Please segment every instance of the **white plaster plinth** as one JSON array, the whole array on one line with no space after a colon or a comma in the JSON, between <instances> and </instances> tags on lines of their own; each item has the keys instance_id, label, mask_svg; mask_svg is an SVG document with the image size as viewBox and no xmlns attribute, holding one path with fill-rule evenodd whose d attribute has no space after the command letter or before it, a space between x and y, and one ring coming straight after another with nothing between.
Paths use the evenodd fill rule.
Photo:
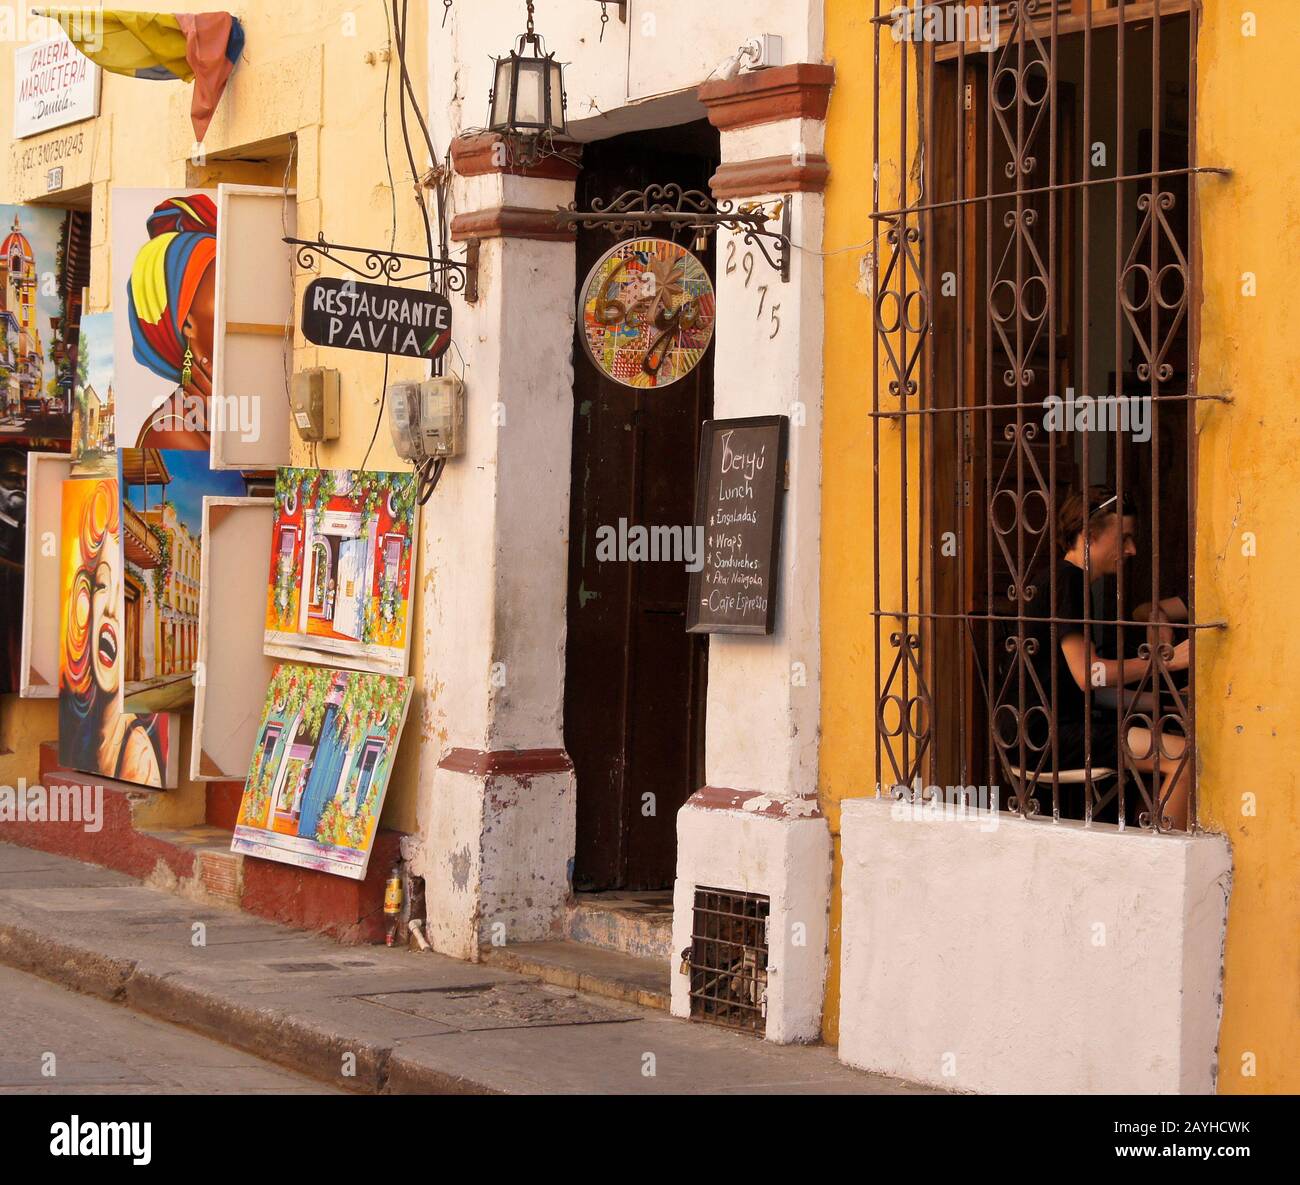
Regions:
<instances>
[{"instance_id":1,"label":"white plaster plinth","mask_svg":"<svg viewBox=\"0 0 1300 1185\"><path fill-rule=\"evenodd\" d=\"M887 800L863 799L844 803L842 819L843 891L840 1059L859 1068L959 1091L1195 1093L1214 1091L1224 937L1232 861L1223 837L1170 835L997 815L963 819L923 817Z\"/></svg>"},{"instance_id":2,"label":"white plaster plinth","mask_svg":"<svg viewBox=\"0 0 1300 1185\"><path fill-rule=\"evenodd\" d=\"M678 813L678 854L674 899L671 1013L682 1018L690 1015L689 976L680 972L680 954L691 945L695 889L699 886L768 895L770 899L766 1040L778 1043L819 1041L827 961L828 910L831 869L831 842L826 820L816 813L816 800L789 800L790 815L765 813L781 805L767 796L736 796L745 801L738 809L703 808L690 799Z\"/></svg>"}]
</instances>

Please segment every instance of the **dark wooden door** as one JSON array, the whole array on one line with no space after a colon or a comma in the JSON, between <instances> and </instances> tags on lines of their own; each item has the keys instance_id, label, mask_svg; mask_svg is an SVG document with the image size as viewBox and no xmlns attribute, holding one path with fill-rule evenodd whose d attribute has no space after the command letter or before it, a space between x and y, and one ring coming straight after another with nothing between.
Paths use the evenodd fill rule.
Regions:
<instances>
[{"instance_id":1,"label":"dark wooden door","mask_svg":"<svg viewBox=\"0 0 1300 1185\"><path fill-rule=\"evenodd\" d=\"M682 563L596 560L599 527L686 526L692 522L694 479L701 424L712 409L713 349L690 376L661 390L634 390L602 377L574 337L574 415L565 696L565 738L577 775L577 835L574 879L577 889L653 889L671 886L675 870L676 812L703 779L703 724L708 639L684 633L688 573ZM674 182L703 190L717 164L717 135L707 124L612 139L587 146L578 191L579 208L652 183ZM606 231L579 231L576 272L580 290L591 267L618 239ZM712 274L712 244L702 255Z\"/></svg>"}]
</instances>

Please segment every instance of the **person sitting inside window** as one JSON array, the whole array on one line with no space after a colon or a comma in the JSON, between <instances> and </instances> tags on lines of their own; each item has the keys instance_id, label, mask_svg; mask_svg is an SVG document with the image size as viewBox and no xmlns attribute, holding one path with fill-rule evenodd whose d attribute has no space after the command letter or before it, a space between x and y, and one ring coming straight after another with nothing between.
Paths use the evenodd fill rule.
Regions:
<instances>
[{"instance_id":1,"label":"person sitting inside window","mask_svg":"<svg viewBox=\"0 0 1300 1185\"><path fill-rule=\"evenodd\" d=\"M1173 732L1132 725L1125 730L1127 761L1119 764L1119 697L1123 695L1126 709L1158 722L1163 714L1154 705L1159 699L1148 691L1139 696L1124 689L1149 677L1151 659L1115 654L1118 634L1114 602L1096 594L1090 598L1087 619L1103 624L1101 631L1085 625L1084 601L1085 581L1115 576L1124 561L1137 555L1135 507L1126 496L1122 503L1112 488L1094 485L1067 498L1059 511L1057 541L1063 553L1056 570L1056 636L1054 657L1051 633L1051 583L1044 572L1025 615L1039 620L1025 632L1037 642L1031 664L1042 694L1026 686L1027 718L1038 706L1051 719L1052 665L1056 664L1056 768L1060 771L1085 767L1086 686L1092 684L1089 748L1092 768L1130 767L1150 774L1158 771L1162 779L1157 801L1167 796L1164 815L1174 829L1187 829L1189 770L1184 760L1185 737ZM1151 648L1172 644L1172 654L1164 665L1170 672L1185 671L1189 664L1189 640L1174 643L1171 623L1188 619L1182 598L1170 597L1135 609L1133 620L1148 622L1146 641ZM1037 789L1051 795L1052 752L1049 743Z\"/></svg>"}]
</instances>

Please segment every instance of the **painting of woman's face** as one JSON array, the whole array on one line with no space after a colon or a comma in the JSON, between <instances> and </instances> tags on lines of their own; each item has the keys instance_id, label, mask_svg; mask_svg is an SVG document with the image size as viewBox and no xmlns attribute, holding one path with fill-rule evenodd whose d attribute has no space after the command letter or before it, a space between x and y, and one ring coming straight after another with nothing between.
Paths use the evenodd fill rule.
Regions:
<instances>
[{"instance_id":1,"label":"painting of woman's face","mask_svg":"<svg viewBox=\"0 0 1300 1185\"><path fill-rule=\"evenodd\" d=\"M92 659L95 681L101 691L108 695L116 695L120 676L117 660L120 650L117 613L119 575L115 547L103 548L100 559L94 571L92 589Z\"/></svg>"}]
</instances>

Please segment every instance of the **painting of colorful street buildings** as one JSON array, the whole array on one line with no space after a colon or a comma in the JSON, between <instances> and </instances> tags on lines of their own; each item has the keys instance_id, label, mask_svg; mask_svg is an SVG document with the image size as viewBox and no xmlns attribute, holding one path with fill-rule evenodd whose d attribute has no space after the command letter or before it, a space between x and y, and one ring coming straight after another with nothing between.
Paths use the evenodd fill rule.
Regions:
<instances>
[{"instance_id":1,"label":"painting of colorful street buildings","mask_svg":"<svg viewBox=\"0 0 1300 1185\"><path fill-rule=\"evenodd\" d=\"M90 256L90 221L87 212L0 204L0 342L0 441L43 447L66 447L71 433L73 390L77 378L80 324L84 289L89 282Z\"/></svg>"},{"instance_id":2,"label":"painting of colorful street buildings","mask_svg":"<svg viewBox=\"0 0 1300 1185\"><path fill-rule=\"evenodd\" d=\"M84 314L81 320L77 373L73 393L71 447L74 476L98 475L111 476L116 472L115 423L116 406L113 362L112 313Z\"/></svg>"},{"instance_id":3,"label":"painting of colorful street buildings","mask_svg":"<svg viewBox=\"0 0 1300 1185\"><path fill-rule=\"evenodd\" d=\"M267 596L265 653L274 657L311 661L336 661L349 667L389 674L406 674L408 664L410 601L416 530L416 474L410 473L282 468L277 473L273 546Z\"/></svg>"},{"instance_id":4,"label":"painting of colorful street buildings","mask_svg":"<svg viewBox=\"0 0 1300 1185\"><path fill-rule=\"evenodd\" d=\"M205 495L244 496L247 487L240 473L210 470L208 453L196 450L123 449L118 451L125 561L124 598L125 645L123 654L126 711L137 712L175 710L193 702L193 678L198 650L198 611L200 598L202 502Z\"/></svg>"},{"instance_id":5,"label":"painting of colorful street buildings","mask_svg":"<svg viewBox=\"0 0 1300 1185\"><path fill-rule=\"evenodd\" d=\"M284 663L278 665L270 681L231 850L355 879L364 879L391 769L408 709L413 679Z\"/></svg>"}]
</instances>

